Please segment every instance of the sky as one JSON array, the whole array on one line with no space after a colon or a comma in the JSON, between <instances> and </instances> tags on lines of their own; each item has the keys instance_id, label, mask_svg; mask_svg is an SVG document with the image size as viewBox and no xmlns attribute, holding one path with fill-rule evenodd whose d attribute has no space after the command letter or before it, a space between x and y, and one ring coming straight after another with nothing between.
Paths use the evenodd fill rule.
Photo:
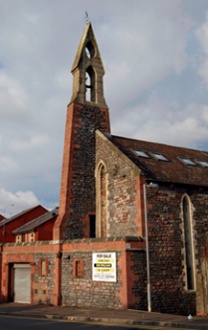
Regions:
<instances>
[{"instance_id":1,"label":"sky","mask_svg":"<svg viewBox=\"0 0 208 330\"><path fill-rule=\"evenodd\" d=\"M67 105L70 101L72 92L72 81L71 68L86 21L86 11L93 27L105 69L104 84L105 98L109 108L112 134L132 138L204 150L208 151L208 0L202 0L45 0L0 0L0 213L8 217L35 205L40 204L50 210L59 204L59 196L66 112Z\"/></svg>"}]
</instances>

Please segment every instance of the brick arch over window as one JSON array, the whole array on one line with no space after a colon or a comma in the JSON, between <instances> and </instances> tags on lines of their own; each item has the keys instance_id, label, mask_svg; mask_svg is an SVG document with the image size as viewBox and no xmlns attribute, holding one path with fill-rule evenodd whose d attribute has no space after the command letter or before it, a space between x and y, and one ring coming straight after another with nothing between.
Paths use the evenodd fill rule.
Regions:
<instances>
[{"instance_id":1,"label":"brick arch over window","mask_svg":"<svg viewBox=\"0 0 208 330\"><path fill-rule=\"evenodd\" d=\"M101 161L97 166L95 171L96 183L96 237L107 237L107 176L105 163Z\"/></svg>"},{"instance_id":2,"label":"brick arch over window","mask_svg":"<svg viewBox=\"0 0 208 330\"><path fill-rule=\"evenodd\" d=\"M185 270L186 276L186 284L187 290L195 290L195 272L194 251L193 229L192 209L193 209L190 198L186 193L182 198L182 208L183 228L183 232L184 254Z\"/></svg>"}]
</instances>

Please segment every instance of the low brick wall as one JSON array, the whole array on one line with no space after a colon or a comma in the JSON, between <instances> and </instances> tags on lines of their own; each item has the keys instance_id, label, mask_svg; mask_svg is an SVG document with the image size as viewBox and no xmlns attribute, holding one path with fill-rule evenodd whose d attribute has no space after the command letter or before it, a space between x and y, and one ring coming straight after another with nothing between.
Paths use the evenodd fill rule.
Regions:
<instances>
[{"instance_id":1,"label":"low brick wall","mask_svg":"<svg viewBox=\"0 0 208 330\"><path fill-rule=\"evenodd\" d=\"M62 294L62 305L76 306L112 308L124 308L135 307L141 298L138 294L143 286L142 278L139 277L138 270L142 267L135 265L138 261L138 258L132 257L131 249L135 249L139 251L144 248L143 242L136 238L132 241L124 238L108 239L100 239L91 240L89 239L75 241L71 244L63 244L63 252L61 265L62 269L62 284L61 288ZM116 282L93 281L92 276L92 256L93 252L109 254L111 252L116 252L116 278L117 276ZM81 262L81 267L80 274L75 274L74 268L77 262ZM132 255L137 253L135 250ZM140 264L141 266L141 260L139 259Z\"/></svg>"},{"instance_id":2,"label":"low brick wall","mask_svg":"<svg viewBox=\"0 0 208 330\"><path fill-rule=\"evenodd\" d=\"M61 242L53 242L55 241L25 243L5 244L3 251L3 279L2 284L3 302L12 299L9 289L12 285L11 280L11 272L12 268L15 263L26 263L31 265L31 303L47 303L56 304L60 303L68 306L113 308L117 309L124 308L134 308L145 306L145 295L143 293L145 270L142 266L144 259L144 242L139 238L127 238L123 238L99 239L84 239ZM114 282L94 281L92 277L92 257L93 253L108 254L111 252L115 253L116 257L116 279Z\"/></svg>"}]
</instances>

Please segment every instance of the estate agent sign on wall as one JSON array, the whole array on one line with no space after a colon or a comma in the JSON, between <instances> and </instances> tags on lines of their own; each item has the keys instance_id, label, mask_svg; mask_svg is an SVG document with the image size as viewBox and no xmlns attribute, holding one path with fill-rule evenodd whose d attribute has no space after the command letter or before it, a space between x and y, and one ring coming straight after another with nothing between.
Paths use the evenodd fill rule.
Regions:
<instances>
[{"instance_id":1,"label":"estate agent sign on wall","mask_svg":"<svg viewBox=\"0 0 208 330\"><path fill-rule=\"evenodd\" d=\"M93 281L99 281L116 282L116 253L114 252L100 252L98 253L93 253L92 256L92 277Z\"/></svg>"}]
</instances>

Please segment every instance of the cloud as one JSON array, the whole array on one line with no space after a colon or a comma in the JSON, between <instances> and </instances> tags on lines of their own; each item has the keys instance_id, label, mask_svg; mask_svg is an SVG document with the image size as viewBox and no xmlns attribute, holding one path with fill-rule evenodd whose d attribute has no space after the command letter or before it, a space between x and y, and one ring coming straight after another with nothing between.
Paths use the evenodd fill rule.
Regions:
<instances>
[{"instance_id":1,"label":"cloud","mask_svg":"<svg viewBox=\"0 0 208 330\"><path fill-rule=\"evenodd\" d=\"M0 213L4 215L6 217L10 217L10 216L23 210L24 209L35 206L35 205L39 205L40 203L38 199L34 194L32 191L18 191L14 193L7 191L4 189L0 189L0 201L1 199L0 208Z\"/></svg>"},{"instance_id":2,"label":"cloud","mask_svg":"<svg viewBox=\"0 0 208 330\"><path fill-rule=\"evenodd\" d=\"M123 108L130 101L144 91L163 79L172 71L180 74L186 68L188 61L188 55L186 51L188 40L188 32L192 24L184 12L181 11L179 6L182 1L169 2L171 1L157 1L157 6L153 6L152 2L143 1L133 10L127 12L123 11L122 14L115 17L114 28L113 32L111 24L107 24L103 30L107 47L106 52L107 62L107 66L106 70L108 74L106 78L107 91L111 103ZM131 22L129 29L126 22Z\"/></svg>"},{"instance_id":3,"label":"cloud","mask_svg":"<svg viewBox=\"0 0 208 330\"><path fill-rule=\"evenodd\" d=\"M153 141L167 144L198 148L204 140L208 140L208 105L188 104L185 108L181 109L180 105L177 103L168 104L161 99L156 92L153 92L145 103L135 106L137 107L130 108L118 119L114 129L115 134L143 140Z\"/></svg>"},{"instance_id":4,"label":"cloud","mask_svg":"<svg viewBox=\"0 0 208 330\"><path fill-rule=\"evenodd\" d=\"M4 157L0 157L0 173L3 172L7 172L8 174L8 171L11 171L16 168L16 165L13 159L8 158Z\"/></svg>"},{"instance_id":5,"label":"cloud","mask_svg":"<svg viewBox=\"0 0 208 330\"><path fill-rule=\"evenodd\" d=\"M24 152L28 150L32 151L30 150L36 149L38 152L38 148L39 148L43 147L49 143L49 137L45 134L41 134L43 135L33 136L28 140L26 141L13 141L11 144L11 148L13 151Z\"/></svg>"},{"instance_id":6,"label":"cloud","mask_svg":"<svg viewBox=\"0 0 208 330\"><path fill-rule=\"evenodd\" d=\"M11 116L15 116L21 118L26 115L27 106L28 102L28 98L26 93L20 84L17 80L10 77L1 70L0 71L0 97L1 105L0 110L1 120L6 118L10 118L11 120Z\"/></svg>"},{"instance_id":7,"label":"cloud","mask_svg":"<svg viewBox=\"0 0 208 330\"><path fill-rule=\"evenodd\" d=\"M206 89L208 89L208 13L207 11L206 18L206 19L204 23L200 25L196 31L196 36L198 39L198 40L201 45L203 53L200 58L200 62L198 70L199 75L202 77L204 84Z\"/></svg>"}]
</instances>

